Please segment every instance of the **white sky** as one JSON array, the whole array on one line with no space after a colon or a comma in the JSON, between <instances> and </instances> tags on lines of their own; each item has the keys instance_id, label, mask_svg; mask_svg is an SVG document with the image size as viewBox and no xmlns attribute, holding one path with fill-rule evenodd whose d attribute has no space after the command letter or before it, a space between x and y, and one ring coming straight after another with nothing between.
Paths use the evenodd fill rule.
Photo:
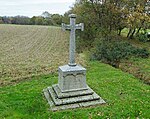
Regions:
<instances>
[{"instance_id":1,"label":"white sky","mask_svg":"<svg viewBox=\"0 0 150 119\"><path fill-rule=\"evenodd\" d=\"M42 14L42 12L47 11L52 14L56 13L63 14L70 9L70 8L75 2L75 0L0 0L0 16L13 16L20 15L32 17L33 16L37 16Z\"/></svg>"}]
</instances>

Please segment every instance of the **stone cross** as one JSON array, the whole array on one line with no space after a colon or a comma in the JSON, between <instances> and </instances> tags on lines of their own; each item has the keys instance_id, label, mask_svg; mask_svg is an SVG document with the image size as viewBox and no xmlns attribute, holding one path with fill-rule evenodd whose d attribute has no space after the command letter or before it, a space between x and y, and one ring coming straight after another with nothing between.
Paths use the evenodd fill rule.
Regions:
<instances>
[{"instance_id":1,"label":"stone cross","mask_svg":"<svg viewBox=\"0 0 150 119\"><path fill-rule=\"evenodd\" d=\"M78 29L84 30L84 26L83 23L77 24L76 23L76 16L75 14L71 14L70 17L70 25L62 24L62 28L65 30L67 29L71 31L70 36L70 60L69 65L59 66L58 71L59 76L58 77L58 84L53 85L43 90L44 92L44 94L50 106L52 111L62 110L67 109L72 109L82 107L95 106L101 104L105 104L105 101L90 88L86 83L86 69L80 65L76 65L75 60L75 31Z\"/></svg>"},{"instance_id":2,"label":"stone cross","mask_svg":"<svg viewBox=\"0 0 150 119\"><path fill-rule=\"evenodd\" d=\"M67 24L62 23L62 29L65 30L70 30L71 31L70 34L70 42L69 57L69 66L76 66L75 59L75 47L76 49L75 40L75 31L78 29L82 31L84 30L84 24L83 23L77 24L76 23L76 15L75 14L71 14L69 15L70 19L70 25L65 25Z\"/></svg>"}]
</instances>

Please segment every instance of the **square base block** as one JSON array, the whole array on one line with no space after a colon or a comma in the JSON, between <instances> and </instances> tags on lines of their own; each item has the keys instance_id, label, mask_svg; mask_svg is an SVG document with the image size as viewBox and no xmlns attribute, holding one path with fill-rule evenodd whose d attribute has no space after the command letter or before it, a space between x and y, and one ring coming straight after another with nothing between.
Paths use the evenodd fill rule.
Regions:
<instances>
[{"instance_id":1,"label":"square base block","mask_svg":"<svg viewBox=\"0 0 150 119\"><path fill-rule=\"evenodd\" d=\"M63 66L60 66L58 72L59 70L59 74L58 85L62 93L63 92L69 92L81 90L86 90L88 88L86 84L86 69L81 66L77 65L78 66L72 66L67 65Z\"/></svg>"}]
</instances>

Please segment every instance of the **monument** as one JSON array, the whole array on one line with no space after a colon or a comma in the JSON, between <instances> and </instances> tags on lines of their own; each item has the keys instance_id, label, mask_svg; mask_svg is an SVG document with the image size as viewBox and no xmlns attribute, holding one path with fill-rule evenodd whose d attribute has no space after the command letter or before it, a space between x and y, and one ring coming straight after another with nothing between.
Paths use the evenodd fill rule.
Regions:
<instances>
[{"instance_id":1,"label":"monument","mask_svg":"<svg viewBox=\"0 0 150 119\"><path fill-rule=\"evenodd\" d=\"M44 94L50 106L52 111L62 110L66 109L70 109L82 107L95 106L95 105L104 104L105 102L102 98L93 91L86 83L86 69L81 66L76 64L75 61L75 31L78 29L83 31L84 29L84 23L76 24L76 16L75 14L71 14L70 16L69 14L70 20L70 25L65 25L67 24L62 23L62 26L63 30L67 30L66 29L70 30L70 43L69 58L69 62L67 65L61 66L59 67L58 71L59 75L58 80L58 84L53 85L43 90L44 92Z\"/></svg>"}]
</instances>

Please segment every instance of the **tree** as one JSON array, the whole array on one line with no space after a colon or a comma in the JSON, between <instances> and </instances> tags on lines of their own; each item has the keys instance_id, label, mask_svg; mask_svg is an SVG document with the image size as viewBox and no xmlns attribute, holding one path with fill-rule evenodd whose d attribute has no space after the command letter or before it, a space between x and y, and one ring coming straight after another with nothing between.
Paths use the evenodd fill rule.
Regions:
<instances>
[{"instance_id":1,"label":"tree","mask_svg":"<svg viewBox=\"0 0 150 119\"><path fill-rule=\"evenodd\" d=\"M35 25L43 25L44 19L43 17L39 16L40 17L36 17L35 21Z\"/></svg>"},{"instance_id":2,"label":"tree","mask_svg":"<svg viewBox=\"0 0 150 119\"><path fill-rule=\"evenodd\" d=\"M0 24L3 24L3 21L1 16L0 19Z\"/></svg>"},{"instance_id":3,"label":"tree","mask_svg":"<svg viewBox=\"0 0 150 119\"><path fill-rule=\"evenodd\" d=\"M43 12L41 16L45 18L51 18L52 15L48 12L46 11L44 12Z\"/></svg>"},{"instance_id":4,"label":"tree","mask_svg":"<svg viewBox=\"0 0 150 119\"><path fill-rule=\"evenodd\" d=\"M133 38L134 35L139 33L139 31L143 28L145 28L147 23L149 23L149 18L150 18L148 13L149 10L148 3L150 3L149 0L104 0L76 0L76 4L75 5L72 9L72 11L81 17L80 20L82 19L87 25L86 28L91 33L89 34L93 34L93 40L97 33L97 32L102 33L100 34L107 38L108 34L111 34L115 32L119 35L121 35L121 31L125 28L129 28L129 31L127 37L129 38ZM95 29L95 31L93 30L91 29ZM135 30L138 29L137 31Z\"/></svg>"},{"instance_id":5,"label":"tree","mask_svg":"<svg viewBox=\"0 0 150 119\"><path fill-rule=\"evenodd\" d=\"M84 40L82 44L83 45L85 45L85 47L92 46L94 41L97 37L106 37L107 39L111 39L112 34L116 33L119 35L121 35L121 31L128 25L126 23L128 11L127 10L125 7L126 0L104 0L81 0L76 2L74 6L71 10L71 12L77 14L78 16L77 21L81 21L81 22L85 23L85 30L83 34L78 33L81 37L80 42L82 38Z\"/></svg>"},{"instance_id":6,"label":"tree","mask_svg":"<svg viewBox=\"0 0 150 119\"><path fill-rule=\"evenodd\" d=\"M36 25L43 25L44 23L44 17L38 16L33 16L30 21L31 21L31 24Z\"/></svg>"},{"instance_id":7,"label":"tree","mask_svg":"<svg viewBox=\"0 0 150 119\"><path fill-rule=\"evenodd\" d=\"M43 25L53 25L52 20L51 18L45 18L43 22Z\"/></svg>"},{"instance_id":8,"label":"tree","mask_svg":"<svg viewBox=\"0 0 150 119\"><path fill-rule=\"evenodd\" d=\"M4 24L10 24L11 22L11 17L4 16L3 18L2 16L2 22L3 20Z\"/></svg>"},{"instance_id":9,"label":"tree","mask_svg":"<svg viewBox=\"0 0 150 119\"><path fill-rule=\"evenodd\" d=\"M33 16L30 20L31 24L34 25L35 25L35 22L36 16Z\"/></svg>"},{"instance_id":10,"label":"tree","mask_svg":"<svg viewBox=\"0 0 150 119\"><path fill-rule=\"evenodd\" d=\"M30 18L25 16L14 16L16 17L11 17L11 23L14 24L27 25L31 24L30 23Z\"/></svg>"},{"instance_id":11,"label":"tree","mask_svg":"<svg viewBox=\"0 0 150 119\"><path fill-rule=\"evenodd\" d=\"M132 1L128 1L127 4L127 8L129 12L128 17L127 24L129 25L127 26L129 29L129 33L128 31L127 37L130 39L132 39L134 35L139 33L139 31L143 28L145 28L145 23L146 25L148 21L149 23L149 19L150 19L148 14L145 12L145 8L147 3L147 0L133 0L135 1L130 2ZM136 31L137 29L137 33Z\"/></svg>"},{"instance_id":12,"label":"tree","mask_svg":"<svg viewBox=\"0 0 150 119\"><path fill-rule=\"evenodd\" d=\"M14 17L10 17L4 16L5 17L0 17L0 23L9 24L14 24L29 25L57 25L55 26L61 25L63 16L58 14L53 14L53 15L49 13L46 11L44 12L43 12L41 16L34 16L31 18L24 16L19 16L19 15Z\"/></svg>"},{"instance_id":13,"label":"tree","mask_svg":"<svg viewBox=\"0 0 150 119\"><path fill-rule=\"evenodd\" d=\"M53 25L61 25L62 21L62 15L57 14L53 14L51 17L51 18Z\"/></svg>"}]
</instances>

